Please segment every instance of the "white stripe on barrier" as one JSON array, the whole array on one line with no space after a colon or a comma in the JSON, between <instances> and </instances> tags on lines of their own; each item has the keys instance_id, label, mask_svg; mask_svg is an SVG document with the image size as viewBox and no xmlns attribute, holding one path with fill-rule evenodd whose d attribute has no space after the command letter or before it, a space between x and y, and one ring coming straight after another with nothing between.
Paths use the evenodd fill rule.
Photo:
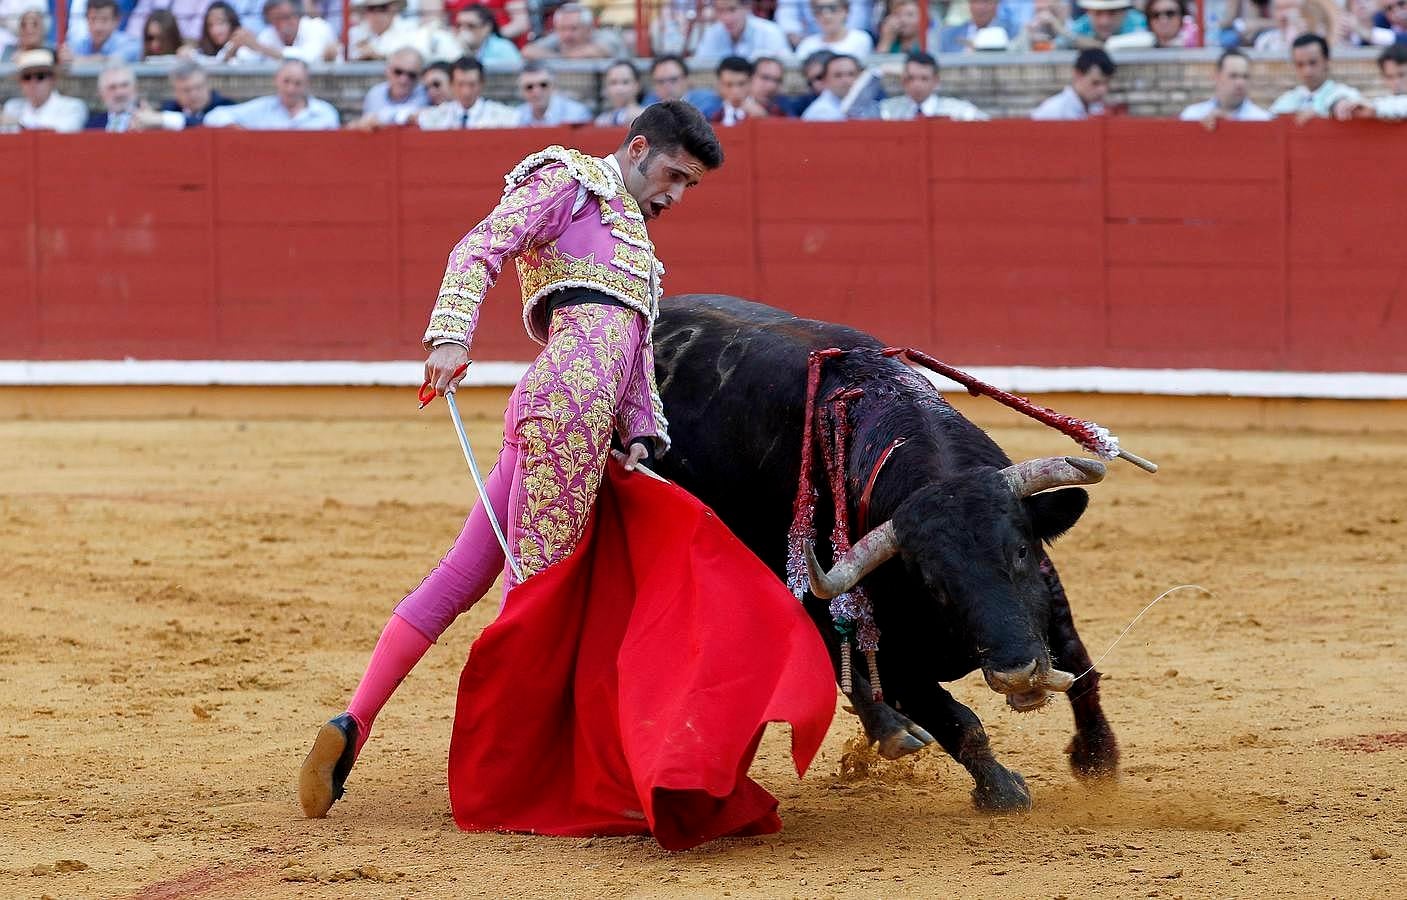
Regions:
<instances>
[{"instance_id":1,"label":"white stripe on barrier","mask_svg":"<svg viewBox=\"0 0 1407 900\"><path fill-rule=\"evenodd\" d=\"M1028 393L1074 392L1089 393L1124 393L1181 396L1229 396L1275 398L1407 399L1407 374L1336 372L1329 373L1178 369L976 367L966 369L971 375L1009 391ZM119 361L0 361L0 386L226 385L233 386L418 386L423 378L423 363L416 361L361 362L347 361L172 361L131 359ZM528 363L486 362L471 365L464 386L512 386L522 377ZM945 392L960 392L962 388L931 372L920 370Z\"/></svg>"}]
</instances>

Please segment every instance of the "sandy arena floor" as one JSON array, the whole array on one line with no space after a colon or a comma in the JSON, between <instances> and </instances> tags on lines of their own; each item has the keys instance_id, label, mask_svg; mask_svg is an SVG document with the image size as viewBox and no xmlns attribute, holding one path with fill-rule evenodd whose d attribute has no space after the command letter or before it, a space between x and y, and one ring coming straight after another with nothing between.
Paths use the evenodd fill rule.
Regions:
<instances>
[{"instance_id":1,"label":"sandy arena floor","mask_svg":"<svg viewBox=\"0 0 1407 900\"><path fill-rule=\"evenodd\" d=\"M1056 551L1086 641L1097 654L1143 604L1173 584L1202 583L1215 597L1180 594L1154 609L1105 664L1105 706L1124 748L1123 778L1100 790L1074 782L1061 753L1072 727L1064 704L1023 718L973 678L955 688L985 721L1000 759L1026 774L1037 804L1031 816L993 819L971 809L967 774L935 749L845 780L840 764L859 728L842 712L806 781L789 777L784 732L770 731L753 774L781 798L786 831L771 838L720 842L672 856L645 839L570 840L457 832L447 811L445 761L457 675L470 642L497 604L489 601L452 629L393 700L330 819L302 820L294 796L295 771L322 721L343 707L386 615L451 540L473 495L443 414L415 421L310 423L210 421L0 422L0 897L793 896L1134 897L1407 896L1407 613L1406 443L1399 437L1125 430L1125 443L1165 466L1155 478L1122 465L1097 489L1090 514ZM1054 434L1021 422L994 432L1015 457L1068 451ZM497 447L497 427L485 420L472 428L480 449ZM503 753L532 753L504 735Z\"/></svg>"}]
</instances>

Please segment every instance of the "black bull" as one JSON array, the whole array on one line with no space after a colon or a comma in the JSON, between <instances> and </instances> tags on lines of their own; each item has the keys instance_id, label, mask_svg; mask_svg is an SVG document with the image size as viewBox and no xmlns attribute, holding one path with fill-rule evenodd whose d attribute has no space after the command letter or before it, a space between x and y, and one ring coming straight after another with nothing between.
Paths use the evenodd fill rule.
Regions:
<instances>
[{"instance_id":1,"label":"black bull","mask_svg":"<svg viewBox=\"0 0 1407 900\"><path fill-rule=\"evenodd\" d=\"M854 432L846 465L852 524L857 521L856 503L879 455L896 437L907 438L880 471L872 489L867 528L892 521L899 552L864 579L881 635L878 658L885 702L874 702L863 664L856 665L850 700L871 739L892 759L935 740L974 777L973 801L982 809L1029 809L1031 797L1022 777L997 762L979 718L940 686L980 669L1016 710L1044 705L1058 667L1080 674L1091 662L1075 628L1066 595L1042 545L1075 524L1089 496L1077 487L1018 499L999 477L1012 462L988 436L948 405L928 382L899 361L873 352L884 346L865 333L730 297L692 294L664 300L654 334L658 380L674 443L658 469L709 504L749 548L785 579L787 537L799 475L808 352L831 347L861 350L826 363L817 397L823 399L840 386L864 391L849 409ZM1118 766L1118 745L1099 704L1098 673L1092 673L1066 687L1077 730L1067 749L1075 774L1084 778L1113 776ZM838 667L840 641L825 602L808 593L805 602ZM817 535L830 535L826 474L818 470Z\"/></svg>"}]
</instances>

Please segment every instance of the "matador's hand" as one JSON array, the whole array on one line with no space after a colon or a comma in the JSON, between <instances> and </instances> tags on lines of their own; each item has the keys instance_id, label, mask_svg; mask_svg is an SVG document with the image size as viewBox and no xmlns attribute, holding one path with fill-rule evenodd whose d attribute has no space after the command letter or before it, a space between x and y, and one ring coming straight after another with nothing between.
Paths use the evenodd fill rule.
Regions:
<instances>
[{"instance_id":1,"label":"matador's hand","mask_svg":"<svg viewBox=\"0 0 1407 900\"><path fill-rule=\"evenodd\" d=\"M626 471L633 472L638 464L645 460L648 454L646 447L642 443L636 442L630 446L628 455L620 450L611 450L612 456L625 467Z\"/></svg>"},{"instance_id":2,"label":"matador's hand","mask_svg":"<svg viewBox=\"0 0 1407 900\"><path fill-rule=\"evenodd\" d=\"M434 388L435 396L444 396L446 392L454 390L464 375L464 368L469 362L468 350L462 345L455 343L447 343L434 348L427 359L425 366L425 383Z\"/></svg>"}]
</instances>

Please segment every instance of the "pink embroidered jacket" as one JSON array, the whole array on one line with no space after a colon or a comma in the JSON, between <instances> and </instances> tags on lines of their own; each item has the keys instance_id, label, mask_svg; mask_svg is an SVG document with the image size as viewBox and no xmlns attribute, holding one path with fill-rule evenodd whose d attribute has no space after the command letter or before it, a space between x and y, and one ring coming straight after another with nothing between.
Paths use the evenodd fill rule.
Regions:
<instances>
[{"instance_id":1,"label":"pink embroidered jacket","mask_svg":"<svg viewBox=\"0 0 1407 900\"><path fill-rule=\"evenodd\" d=\"M657 261L639 209L610 163L555 145L526 158L508 174L503 198L493 212L461 240L452 252L424 340L427 348L448 341L470 345L483 299L509 257L516 261L523 298L523 321L529 337L545 345L549 327L543 300L553 292L566 287L589 287L616 298L647 319L646 335L616 416L616 428L624 443L638 437L652 437L660 454L669 448L667 426L655 381L652 330L657 313L663 267ZM584 188L587 200L578 207L577 199Z\"/></svg>"}]
</instances>

